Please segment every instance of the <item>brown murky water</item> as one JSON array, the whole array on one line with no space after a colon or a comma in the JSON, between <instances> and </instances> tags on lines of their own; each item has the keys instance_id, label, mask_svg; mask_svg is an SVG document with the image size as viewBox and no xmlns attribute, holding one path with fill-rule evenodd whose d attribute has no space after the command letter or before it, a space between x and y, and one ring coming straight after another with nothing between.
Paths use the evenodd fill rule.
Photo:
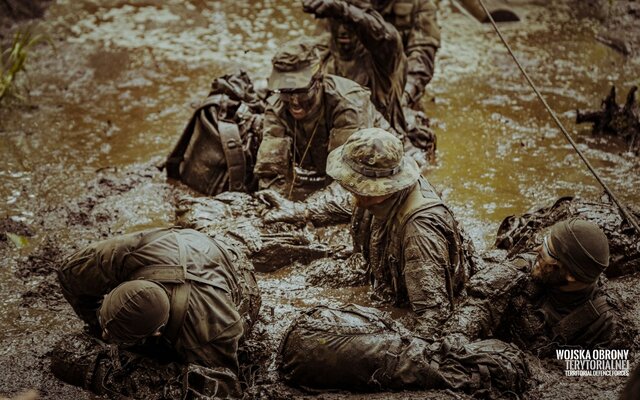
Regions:
<instances>
[{"instance_id":1,"label":"brown murky water","mask_svg":"<svg viewBox=\"0 0 640 400\"><path fill-rule=\"evenodd\" d=\"M58 0L51 6L41 26L50 33L56 48L39 46L30 59L28 104L0 109L0 214L28 224L36 231L36 243L54 234L38 212L67 203L86 190L86 183L101 169L120 169L136 163L160 162L172 147L191 112L189 105L205 96L212 78L243 67L260 87L270 70L269 60L280 43L314 31L314 21L302 12L297 2L278 0L192 1L119 0L83 1ZM455 210L479 248L490 246L499 222L507 215L518 214L563 195L600 197L601 191L526 84L492 29L453 11L447 0L439 5L444 44L438 54L437 72L423 103L438 135L438 165L425 172ZM625 94L631 85L640 83L640 58L626 58L593 40L592 22L573 19L562 4L551 7L528 6L517 9L525 22L501 26L511 45L548 101L608 184L626 202L640 206L640 167L637 157L625 152L624 143L589 136L588 128L574 125L574 109L597 108L612 84ZM25 334L35 327L54 330L68 322L48 310L19 308L20 293L39 284L15 279L16 263L29 254L29 248L8 251L12 254L0 266L0 340L15 346L27 341ZM321 290L294 296L301 286L293 273L283 272L279 275L262 277L270 299L303 308L321 297L340 302L363 302L367 291ZM122 215L111 231L120 232L170 223L173 217L161 198L132 200L129 214ZM61 230L54 237L72 239L78 233ZM26 338L6 342L13 337Z\"/></svg>"}]
</instances>

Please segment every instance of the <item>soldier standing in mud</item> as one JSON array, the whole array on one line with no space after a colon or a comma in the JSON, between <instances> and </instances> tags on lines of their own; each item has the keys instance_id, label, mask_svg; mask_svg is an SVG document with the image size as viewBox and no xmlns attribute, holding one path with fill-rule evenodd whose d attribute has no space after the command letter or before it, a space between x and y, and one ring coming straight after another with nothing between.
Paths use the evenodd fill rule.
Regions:
<instances>
[{"instance_id":1,"label":"soldier standing in mud","mask_svg":"<svg viewBox=\"0 0 640 400\"><path fill-rule=\"evenodd\" d=\"M406 133L407 127L401 104L407 74L407 59L403 52L402 42L398 31L379 14L368 2L335 0L303 0L303 10L314 15L318 18L327 18L331 35L328 51L322 56L322 68L324 72L350 79L370 89L372 101L395 130Z\"/></svg>"},{"instance_id":2,"label":"soldier standing in mud","mask_svg":"<svg viewBox=\"0 0 640 400\"><path fill-rule=\"evenodd\" d=\"M328 194L311 203L291 202L266 191L259 194L267 202L277 206L264 216L266 221L305 221L323 225L348 222L350 218L355 251L364 255L376 298L402 305L409 304L418 316L417 331L431 336L437 327L448 318L459 298L467 276L467 260L464 254L462 239L451 211L447 208L426 179L420 176L420 171L414 160L404 154L402 142L392 134L378 128L357 131L341 146L331 152L327 161L327 171L348 193Z\"/></svg>"},{"instance_id":3,"label":"soldier standing in mud","mask_svg":"<svg viewBox=\"0 0 640 400\"><path fill-rule=\"evenodd\" d=\"M320 61L313 47L305 42L293 42L277 53L273 60L273 69L269 81L269 89L275 92L268 100L268 105L265 113L263 139L258 151L254 173L260 180L261 188L270 187L273 182L281 182L284 177L291 179L291 185L321 188L327 181L325 172L327 153L340 145L356 130L368 127L379 127L390 130L389 124L371 102L368 90L356 83L345 78L324 74L320 70Z\"/></svg>"},{"instance_id":4,"label":"soldier standing in mud","mask_svg":"<svg viewBox=\"0 0 640 400\"><path fill-rule=\"evenodd\" d=\"M170 228L132 233L96 243L71 255L61 267L58 274L64 295L75 311L88 325L91 332L123 347L143 350L159 356L163 355L182 363L193 363L222 371L217 376L220 397L239 394L237 350L239 343L248 332L256 318L260 305L259 293L251 264L228 246L195 230Z\"/></svg>"},{"instance_id":5,"label":"soldier standing in mud","mask_svg":"<svg viewBox=\"0 0 640 400\"><path fill-rule=\"evenodd\" d=\"M401 36L404 52L407 58L407 77L402 98L402 105L412 107L418 102L424 93L426 85L431 81L435 67L435 57L440 45L440 31L437 21L437 10L433 0L371 0L372 5L383 17L386 21L390 23L397 29Z\"/></svg>"},{"instance_id":6,"label":"soldier standing in mud","mask_svg":"<svg viewBox=\"0 0 640 400\"><path fill-rule=\"evenodd\" d=\"M617 323L617 304L598 283L601 274L609 265L609 248L607 238L596 224L578 219L573 219L556 223L536 249L537 255L525 254L518 257L510 264L493 264L483 269L471 278L468 285L469 296L444 326L442 333L448 336L462 336L472 341L479 337L494 336L510 341L541 356L549 355L560 346L569 345L590 348L608 346L625 347L629 342Z\"/></svg>"}]
</instances>

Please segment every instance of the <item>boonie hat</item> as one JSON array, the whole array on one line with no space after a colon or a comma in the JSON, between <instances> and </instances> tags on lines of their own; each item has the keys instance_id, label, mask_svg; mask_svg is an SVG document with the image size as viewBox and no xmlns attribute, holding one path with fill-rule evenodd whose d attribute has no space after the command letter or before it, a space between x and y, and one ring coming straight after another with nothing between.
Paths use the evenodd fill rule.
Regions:
<instances>
[{"instance_id":1,"label":"boonie hat","mask_svg":"<svg viewBox=\"0 0 640 400\"><path fill-rule=\"evenodd\" d=\"M420 176L419 168L413 159L404 155L403 145L400 139L380 128L366 128L353 133L343 145L336 148L328 155L326 172L348 190L356 194L364 196L381 196L391 194L406 188L416 183Z\"/></svg>"}]
</instances>

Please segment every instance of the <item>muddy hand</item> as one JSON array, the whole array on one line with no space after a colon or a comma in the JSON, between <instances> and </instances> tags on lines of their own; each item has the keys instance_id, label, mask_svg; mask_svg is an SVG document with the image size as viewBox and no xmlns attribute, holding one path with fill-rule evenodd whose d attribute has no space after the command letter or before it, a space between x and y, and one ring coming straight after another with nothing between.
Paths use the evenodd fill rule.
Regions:
<instances>
[{"instance_id":1,"label":"muddy hand","mask_svg":"<svg viewBox=\"0 0 640 400\"><path fill-rule=\"evenodd\" d=\"M306 208L301 204L287 199L278 193L272 190L264 190L256 193L256 197L272 208L262 215L263 221L267 223L280 222L294 223L297 222L304 221Z\"/></svg>"},{"instance_id":2,"label":"muddy hand","mask_svg":"<svg viewBox=\"0 0 640 400\"><path fill-rule=\"evenodd\" d=\"M302 3L303 7L303 11L313 14L318 18L338 18L344 14L344 8L345 4L339 0L303 0Z\"/></svg>"}]
</instances>

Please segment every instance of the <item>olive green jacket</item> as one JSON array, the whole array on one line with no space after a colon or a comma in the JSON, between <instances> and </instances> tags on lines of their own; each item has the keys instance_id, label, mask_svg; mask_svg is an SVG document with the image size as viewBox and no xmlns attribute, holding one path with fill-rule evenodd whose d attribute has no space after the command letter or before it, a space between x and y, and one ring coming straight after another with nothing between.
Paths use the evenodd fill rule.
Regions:
<instances>
[{"instance_id":1,"label":"olive green jacket","mask_svg":"<svg viewBox=\"0 0 640 400\"><path fill-rule=\"evenodd\" d=\"M313 117L308 121L301 122L294 119L289 112L286 105L275 95L269 98L264 120L263 140L258 151L254 173L260 177L281 175L287 176L293 163L306 169L324 174L326 169L326 160L329 152L344 143L353 132L364 128L375 127L390 130L389 124L375 108L369 99L370 93L367 89L347 79L331 75L326 75L322 77L321 90L321 100L318 109L313 111ZM278 144L284 141L286 149Z\"/></svg>"},{"instance_id":2,"label":"olive green jacket","mask_svg":"<svg viewBox=\"0 0 640 400\"><path fill-rule=\"evenodd\" d=\"M259 307L259 294L251 265L223 243L194 230L188 229L167 228L133 233L95 243L69 256L58 271L59 280L65 297L77 313L94 331L99 332L97 313L104 296L121 283L130 280L131 275L153 265L159 265L180 268L186 264L186 271L199 279L208 280L211 284L190 281L191 286L185 318L172 345L181 362L195 363L209 367L225 367L237 373L238 369L237 350L239 341L250 327ZM179 278L174 280L158 279L148 279L161 284L167 291L171 300L175 286L184 284ZM175 311L173 301L169 319Z\"/></svg>"}]
</instances>

